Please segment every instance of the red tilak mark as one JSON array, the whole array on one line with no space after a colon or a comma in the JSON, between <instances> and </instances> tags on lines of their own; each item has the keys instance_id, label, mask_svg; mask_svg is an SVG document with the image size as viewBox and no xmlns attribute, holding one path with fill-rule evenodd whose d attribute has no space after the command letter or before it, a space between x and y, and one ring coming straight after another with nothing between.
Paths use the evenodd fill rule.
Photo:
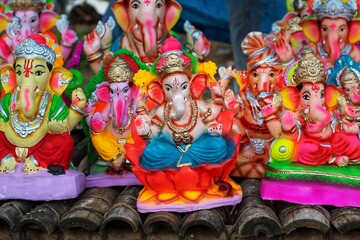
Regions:
<instances>
[{"instance_id":1,"label":"red tilak mark","mask_svg":"<svg viewBox=\"0 0 360 240\"><path fill-rule=\"evenodd\" d=\"M320 87L318 85L314 84L312 86L312 90L315 91L321 90L320 89Z\"/></svg>"},{"instance_id":2,"label":"red tilak mark","mask_svg":"<svg viewBox=\"0 0 360 240\"><path fill-rule=\"evenodd\" d=\"M143 2L147 5L149 5L151 2L151 0L146 0Z\"/></svg>"},{"instance_id":3,"label":"red tilak mark","mask_svg":"<svg viewBox=\"0 0 360 240\"><path fill-rule=\"evenodd\" d=\"M332 23L328 26L333 30L337 27L336 23Z\"/></svg>"},{"instance_id":4,"label":"red tilak mark","mask_svg":"<svg viewBox=\"0 0 360 240\"><path fill-rule=\"evenodd\" d=\"M181 84L180 83L179 79L175 78L173 80L173 85L177 87Z\"/></svg>"},{"instance_id":5,"label":"red tilak mark","mask_svg":"<svg viewBox=\"0 0 360 240\"><path fill-rule=\"evenodd\" d=\"M33 68L33 61L35 60L31 60L25 59L24 67L25 71L25 77L29 77L31 76L29 75L34 73L30 70Z\"/></svg>"}]
</instances>

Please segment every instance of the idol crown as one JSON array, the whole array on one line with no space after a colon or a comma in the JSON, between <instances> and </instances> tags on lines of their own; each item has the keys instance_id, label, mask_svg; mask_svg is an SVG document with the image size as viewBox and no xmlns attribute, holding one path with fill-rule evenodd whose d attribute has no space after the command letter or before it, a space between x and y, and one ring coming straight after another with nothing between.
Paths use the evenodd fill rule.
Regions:
<instances>
[{"instance_id":1,"label":"idol crown","mask_svg":"<svg viewBox=\"0 0 360 240\"><path fill-rule=\"evenodd\" d=\"M118 58L112 63L108 71L108 82L110 83L128 81L133 81L133 77L134 75L130 67L127 62L120 58Z\"/></svg>"},{"instance_id":2,"label":"idol crown","mask_svg":"<svg viewBox=\"0 0 360 240\"><path fill-rule=\"evenodd\" d=\"M348 20L346 21L350 21L355 15L357 11L357 5L356 0L314 0L313 7L316 17L320 20L325 17L334 18L344 18Z\"/></svg>"},{"instance_id":3,"label":"idol crown","mask_svg":"<svg viewBox=\"0 0 360 240\"><path fill-rule=\"evenodd\" d=\"M13 12L15 12L19 10L32 10L37 12L41 12L44 9L46 2L45 0L9 0L8 5L12 8Z\"/></svg>"},{"instance_id":4,"label":"idol crown","mask_svg":"<svg viewBox=\"0 0 360 240\"><path fill-rule=\"evenodd\" d=\"M36 58L41 59L53 65L56 59L56 55L54 51L50 48L44 45L40 44L39 44L34 40L30 38L28 38L22 42L16 49L14 55L15 60L21 58Z\"/></svg>"},{"instance_id":5,"label":"idol crown","mask_svg":"<svg viewBox=\"0 0 360 240\"><path fill-rule=\"evenodd\" d=\"M168 55L160 68L157 68L157 75L161 78L162 78L167 75L172 73L181 72L185 73L189 76L190 76L192 69L191 62L189 63L185 63L184 59L174 53L173 53L169 55Z\"/></svg>"},{"instance_id":6,"label":"idol crown","mask_svg":"<svg viewBox=\"0 0 360 240\"><path fill-rule=\"evenodd\" d=\"M356 73L356 72L351 69L352 68L346 67L343 71L340 78L340 82L342 86L346 84L357 83L359 83L359 77Z\"/></svg>"},{"instance_id":7,"label":"idol crown","mask_svg":"<svg viewBox=\"0 0 360 240\"><path fill-rule=\"evenodd\" d=\"M301 58L298 63L298 66L295 71L293 76L293 80L296 85L298 85L305 82L317 83L318 82L326 82L327 77L326 72L322 63L320 59L319 59L315 56L313 51L310 47L306 46L307 47L304 47L301 53Z\"/></svg>"}]
</instances>

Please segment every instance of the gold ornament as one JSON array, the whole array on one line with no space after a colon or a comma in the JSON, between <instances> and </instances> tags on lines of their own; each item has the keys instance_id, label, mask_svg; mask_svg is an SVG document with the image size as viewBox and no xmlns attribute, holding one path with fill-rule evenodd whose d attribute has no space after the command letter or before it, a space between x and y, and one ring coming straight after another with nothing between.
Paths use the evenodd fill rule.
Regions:
<instances>
[{"instance_id":1,"label":"gold ornament","mask_svg":"<svg viewBox=\"0 0 360 240\"><path fill-rule=\"evenodd\" d=\"M359 79L355 72L350 68L348 67L346 67L343 71L340 78L340 82L341 86L344 86L345 84L358 83L359 83Z\"/></svg>"},{"instance_id":2,"label":"gold ornament","mask_svg":"<svg viewBox=\"0 0 360 240\"><path fill-rule=\"evenodd\" d=\"M176 54L171 54L167 56L165 61L163 63L161 68L156 69L157 75L161 78L172 73L176 73L180 72L185 73L189 76L191 75L192 68L191 63L185 63L183 58L182 58Z\"/></svg>"},{"instance_id":3,"label":"gold ornament","mask_svg":"<svg viewBox=\"0 0 360 240\"><path fill-rule=\"evenodd\" d=\"M171 119L170 118L170 106L169 102L166 103L164 111L164 115L165 121L168 126L173 132L173 138L174 142L178 145L183 144L189 144L191 141L191 136L189 132L195 125L197 121L198 113L198 111L196 103L191 97L188 97L188 100L191 104L192 112L190 121L188 125L178 127L173 124Z\"/></svg>"},{"instance_id":4,"label":"gold ornament","mask_svg":"<svg viewBox=\"0 0 360 240\"><path fill-rule=\"evenodd\" d=\"M13 12L15 12L19 10L32 10L37 12L41 12L44 9L46 2L45 0L9 0L9 1L8 5L12 8Z\"/></svg>"},{"instance_id":5,"label":"gold ornament","mask_svg":"<svg viewBox=\"0 0 360 240\"><path fill-rule=\"evenodd\" d=\"M108 71L107 78L109 83L121 82L128 81L133 81L133 77L134 75L129 66L127 62L126 62L122 59L118 58L112 63Z\"/></svg>"},{"instance_id":6,"label":"gold ornament","mask_svg":"<svg viewBox=\"0 0 360 240\"><path fill-rule=\"evenodd\" d=\"M320 59L317 58L314 54L313 50L309 47L305 46L301 53L301 58L299 62L298 61L298 66L294 73L293 78L293 82L297 85L301 84L302 83L309 82L314 83L321 82L325 83L327 79L327 75L323 65Z\"/></svg>"}]
</instances>

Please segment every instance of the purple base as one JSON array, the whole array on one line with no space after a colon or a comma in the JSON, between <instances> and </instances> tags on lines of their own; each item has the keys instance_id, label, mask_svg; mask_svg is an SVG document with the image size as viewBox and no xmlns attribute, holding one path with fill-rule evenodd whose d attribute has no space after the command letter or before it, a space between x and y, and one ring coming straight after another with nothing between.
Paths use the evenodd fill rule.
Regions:
<instances>
[{"instance_id":1,"label":"purple base","mask_svg":"<svg viewBox=\"0 0 360 240\"><path fill-rule=\"evenodd\" d=\"M102 187L123 186L142 185L132 172L128 172L130 173L125 173L121 175L110 175L105 173L95 174L90 175L86 177L86 188L97 187Z\"/></svg>"},{"instance_id":2,"label":"purple base","mask_svg":"<svg viewBox=\"0 0 360 240\"><path fill-rule=\"evenodd\" d=\"M85 188L85 175L81 172L70 169L66 170L66 174L55 176L47 172L46 169L30 174L23 172L23 163L21 163L16 166L15 172L0 174L0 199L19 199L39 201L42 200L48 201L55 200L60 200L76 198Z\"/></svg>"},{"instance_id":3,"label":"purple base","mask_svg":"<svg viewBox=\"0 0 360 240\"><path fill-rule=\"evenodd\" d=\"M204 203L198 203L176 204L160 204L160 203L156 205L152 204L148 204L145 202L137 202L137 210L142 213L155 212L161 211L180 212L188 212L207 209L218 208L216 207L235 205L241 202L242 198L242 195L235 195L237 196L229 197L219 197L219 199L214 200L210 200Z\"/></svg>"},{"instance_id":4,"label":"purple base","mask_svg":"<svg viewBox=\"0 0 360 240\"><path fill-rule=\"evenodd\" d=\"M278 200L300 204L323 205L330 205L340 207L351 206L360 207L360 187L329 183L313 181L287 180L266 179L262 179L260 189L261 197L265 200Z\"/></svg>"}]
</instances>

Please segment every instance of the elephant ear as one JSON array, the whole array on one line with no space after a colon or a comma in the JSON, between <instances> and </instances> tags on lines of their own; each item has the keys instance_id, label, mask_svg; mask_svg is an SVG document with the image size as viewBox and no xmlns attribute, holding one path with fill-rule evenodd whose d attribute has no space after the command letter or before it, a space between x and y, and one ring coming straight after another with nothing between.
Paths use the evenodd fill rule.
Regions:
<instances>
[{"instance_id":1,"label":"elephant ear","mask_svg":"<svg viewBox=\"0 0 360 240\"><path fill-rule=\"evenodd\" d=\"M155 83L151 83L148 87L148 93L149 97L159 105L163 103L165 99L164 100L164 95L161 84L157 82L153 82Z\"/></svg>"},{"instance_id":2,"label":"elephant ear","mask_svg":"<svg viewBox=\"0 0 360 240\"><path fill-rule=\"evenodd\" d=\"M166 7L165 20L165 26L168 31L170 31L174 26L178 20L180 16L182 9L181 5L176 1L174 0L170 0Z\"/></svg>"},{"instance_id":3,"label":"elephant ear","mask_svg":"<svg viewBox=\"0 0 360 240\"><path fill-rule=\"evenodd\" d=\"M360 41L360 19L356 18L353 18L350 22L349 27L349 31L348 40L350 44L354 44Z\"/></svg>"},{"instance_id":4,"label":"elephant ear","mask_svg":"<svg viewBox=\"0 0 360 240\"><path fill-rule=\"evenodd\" d=\"M51 10L42 10L40 16L40 32L44 33L49 31L56 26L56 23L59 18L59 15L55 12Z\"/></svg>"},{"instance_id":5,"label":"elephant ear","mask_svg":"<svg viewBox=\"0 0 360 240\"><path fill-rule=\"evenodd\" d=\"M283 106L287 109L293 111L297 111L300 105L300 96L298 91L296 87L294 86L289 86L284 88L279 92L279 93L282 99Z\"/></svg>"},{"instance_id":6,"label":"elephant ear","mask_svg":"<svg viewBox=\"0 0 360 240\"><path fill-rule=\"evenodd\" d=\"M319 42L321 38L319 24L317 19L312 18L312 19L305 20L304 22L299 25L303 28L303 31L305 35L311 42L315 42L315 43Z\"/></svg>"},{"instance_id":7,"label":"elephant ear","mask_svg":"<svg viewBox=\"0 0 360 240\"><path fill-rule=\"evenodd\" d=\"M194 99L198 99L201 98L202 95L206 88L207 76L206 74L200 73L193 75L193 76L191 80L191 85L190 87L191 95Z\"/></svg>"},{"instance_id":8,"label":"elephant ear","mask_svg":"<svg viewBox=\"0 0 360 240\"><path fill-rule=\"evenodd\" d=\"M51 74L49 84L49 89L50 89L56 94L60 96L65 90L72 79L73 75L70 71L62 67L54 67L51 72Z\"/></svg>"},{"instance_id":9,"label":"elephant ear","mask_svg":"<svg viewBox=\"0 0 360 240\"><path fill-rule=\"evenodd\" d=\"M123 31L128 32L130 28L130 24L128 11L128 4L130 4L129 1L123 0L119 0L112 5L112 10L117 21Z\"/></svg>"},{"instance_id":10,"label":"elephant ear","mask_svg":"<svg viewBox=\"0 0 360 240\"><path fill-rule=\"evenodd\" d=\"M100 101L108 103L109 101L110 103L110 96L109 83L107 82L103 82L99 84L97 84L95 92L97 97Z\"/></svg>"},{"instance_id":11,"label":"elephant ear","mask_svg":"<svg viewBox=\"0 0 360 240\"><path fill-rule=\"evenodd\" d=\"M333 108L336 108L338 101L339 96L340 98L341 92L338 88L331 84L329 84L326 86L325 93L325 102L326 106L330 108L331 109L336 110Z\"/></svg>"},{"instance_id":12,"label":"elephant ear","mask_svg":"<svg viewBox=\"0 0 360 240\"><path fill-rule=\"evenodd\" d=\"M5 29L10 20L8 16L2 13L0 13L0 32L3 32Z\"/></svg>"},{"instance_id":13,"label":"elephant ear","mask_svg":"<svg viewBox=\"0 0 360 240\"><path fill-rule=\"evenodd\" d=\"M16 75L13 66L9 64L10 65L4 65L0 70L0 76L2 87L5 93L13 92L15 89L17 85L16 82Z\"/></svg>"}]
</instances>

